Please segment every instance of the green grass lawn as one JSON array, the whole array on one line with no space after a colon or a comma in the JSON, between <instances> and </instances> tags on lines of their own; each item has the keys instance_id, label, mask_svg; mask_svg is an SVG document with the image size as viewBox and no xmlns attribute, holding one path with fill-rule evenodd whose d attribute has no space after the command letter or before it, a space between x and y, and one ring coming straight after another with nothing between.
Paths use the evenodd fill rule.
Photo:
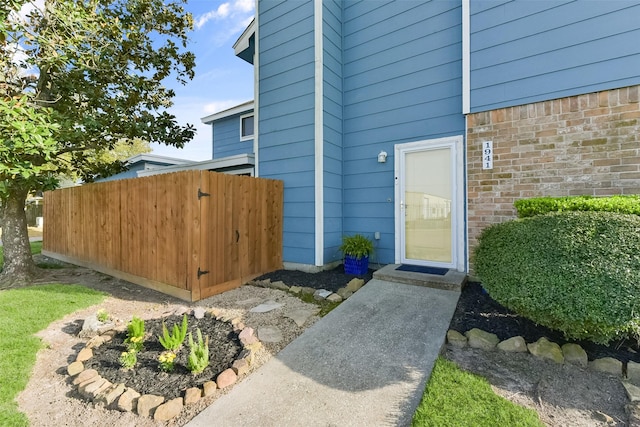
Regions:
<instances>
[{"instance_id":1,"label":"green grass lawn","mask_svg":"<svg viewBox=\"0 0 640 427\"><path fill-rule=\"evenodd\" d=\"M37 352L42 346L42 342L34 334L47 327L51 322L77 310L100 303L104 299L105 294L77 285L52 284L0 291L0 426L25 426L29 424L25 415L19 412L14 400L18 394L26 385L35 361ZM33 253L40 253L41 242L35 242L31 244ZM2 253L0 250L0 263Z\"/></svg>"},{"instance_id":2,"label":"green grass lawn","mask_svg":"<svg viewBox=\"0 0 640 427\"><path fill-rule=\"evenodd\" d=\"M463 371L454 363L441 357L436 360L433 372L420 404L417 409L412 423L412 427L486 427L504 426L515 427L544 427L535 411L517 405L495 394L486 379L474 374Z\"/></svg>"}]
</instances>

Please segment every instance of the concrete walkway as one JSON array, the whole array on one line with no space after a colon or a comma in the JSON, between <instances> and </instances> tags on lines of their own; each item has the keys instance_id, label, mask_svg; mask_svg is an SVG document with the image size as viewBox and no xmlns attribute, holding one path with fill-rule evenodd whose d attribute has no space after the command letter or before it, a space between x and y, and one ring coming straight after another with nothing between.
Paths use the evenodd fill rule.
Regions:
<instances>
[{"instance_id":1,"label":"concrete walkway","mask_svg":"<svg viewBox=\"0 0 640 427\"><path fill-rule=\"evenodd\" d=\"M272 359L215 402L186 425L192 427L229 426L408 426L411 421L442 345L459 296L458 292L397 283L377 279L373 279L338 307L307 330Z\"/></svg>"}]
</instances>

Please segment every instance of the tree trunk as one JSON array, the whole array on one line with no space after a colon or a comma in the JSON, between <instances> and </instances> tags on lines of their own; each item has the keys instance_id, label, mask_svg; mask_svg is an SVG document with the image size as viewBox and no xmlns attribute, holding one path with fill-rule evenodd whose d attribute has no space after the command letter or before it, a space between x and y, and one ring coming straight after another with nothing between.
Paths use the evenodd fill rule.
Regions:
<instances>
[{"instance_id":1,"label":"tree trunk","mask_svg":"<svg viewBox=\"0 0 640 427\"><path fill-rule=\"evenodd\" d=\"M2 223L2 242L4 249L4 264L2 272L0 275L0 288L4 288L19 284L24 284L30 282L34 275L35 271L35 266L32 257L30 247L25 209L25 203L28 192L26 190L11 188L10 187L8 197L2 201L2 206L0 210Z\"/></svg>"}]
</instances>

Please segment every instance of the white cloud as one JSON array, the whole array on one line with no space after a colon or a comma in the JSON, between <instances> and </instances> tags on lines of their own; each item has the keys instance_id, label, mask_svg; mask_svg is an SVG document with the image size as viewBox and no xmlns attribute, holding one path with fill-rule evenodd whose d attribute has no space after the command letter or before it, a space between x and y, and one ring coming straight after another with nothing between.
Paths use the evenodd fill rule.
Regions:
<instances>
[{"instance_id":1,"label":"white cloud","mask_svg":"<svg viewBox=\"0 0 640 427\"><path fill-rule=\"evenodd\" d=\"M247 18L246 14L251 13L252 15L254 8L254 4L253 0L233 0L235 1L226 2L222 4L216 9L199 16L195 20L195 25L196 29L200 29L210 21L221 21L229 19L235 21L245 22Z\"/></svg>"},{"instance_id":2,"label":"white cloud","mask_svg":"<svg viewBox=\"0 0 640 427\"><path fill-rule=\"evenodd\" d=\"M206 114L213 114L230 108L240 104L247 101L237 100L223 100L211 102L204 105L203 109Z\"/></svg>"}]
</instances>

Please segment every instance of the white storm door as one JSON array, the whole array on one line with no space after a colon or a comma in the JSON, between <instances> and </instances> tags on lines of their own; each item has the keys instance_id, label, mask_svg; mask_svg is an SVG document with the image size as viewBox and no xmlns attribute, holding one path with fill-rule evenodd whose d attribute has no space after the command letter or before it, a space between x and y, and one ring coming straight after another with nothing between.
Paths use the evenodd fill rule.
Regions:
<instances>
[{"instance_id":1,"label":"white storm door","mask_svg":"<svg viewBox=\"0 0 640 427\"><path fill-rule=\"evenodd\" d=\"M464 239L459 235L462 231L462 169L461 149L462 137L452 137L395 145L396 194L396 259L398 263L458 269L462 271L464 267L461 254Z\"/></svg>"}]
</instances>

